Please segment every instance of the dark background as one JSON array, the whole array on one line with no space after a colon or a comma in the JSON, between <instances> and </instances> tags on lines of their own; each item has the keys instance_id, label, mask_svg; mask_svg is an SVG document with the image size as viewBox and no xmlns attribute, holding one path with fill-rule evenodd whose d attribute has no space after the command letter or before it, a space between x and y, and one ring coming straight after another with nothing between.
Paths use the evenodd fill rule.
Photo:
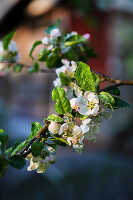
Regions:
<instances>
[{"instance_id":1,"label":"dark background","mask_svg":"<svg viewBox=\"0 0 133 200\"><path fill-rule=\"evenodd\" d=\"M18 170L8 167L5 177L0 180L0 200L39 200L43 199L50 200L56 199L61 200L89 200L132 200L133 198L133 102L133 88L130 86L120 86L121 97L131 105L130 109L123 109L113 112L113 118L109 121L104 121L100 127L100 133L97 138L97 143L86 142L84 153L79 155L73 150L66 148L59 148L57 155L57 161L55 165L49 167L46 173L42 174L36 174L36 172L27 172L26 167L22 170ZM127 0L63 0L0 0L0 35L1 39L6 34L13 30L17 31L15 38L20 54L20 62L30 65L32 60L27 56L34 41L42 39L45 35L44 31L49 24L53 24L59 16L61 19L60 31L76 31L81 34L90 33L91 37L90 41L98 54L98 58L89 59L88 63L93 69L121 79L133 79L133 0ZM43 119L49 114L54 113L54 103L52 102L50 92L53 87L53 81L57 76L54 74L42 74L40 73L32 75L24 71L19 74L11 74L6 77L0 77L0 128L3 128L10 138L10 145L16 139L22 140L30 134L30 124L33 120L42 123ZM39 49L38 47L35 56Z\"/></svg>"}]
</instances>

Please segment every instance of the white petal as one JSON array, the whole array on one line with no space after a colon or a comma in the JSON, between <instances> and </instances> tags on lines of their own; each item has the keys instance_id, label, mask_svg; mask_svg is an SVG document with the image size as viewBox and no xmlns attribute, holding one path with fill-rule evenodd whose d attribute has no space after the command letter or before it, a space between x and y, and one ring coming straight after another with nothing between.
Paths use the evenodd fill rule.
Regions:
<instances>
[{"instance_id":1,"label":"white petal","mask_svg":"<svg viewBox=\"0 0 133 200\"><path fill-rule=\"evenodd\" d=\"M42 42L44 45L48 45L49 43L49 38L48 37L44 37L42 40Z\"/></svg>"},{"instance_id":2,"label":"white petal","mask_svg":"<svg viewBox=\"0 0 133 200\"><path fill-rule=\"evenodd\" d=\"M71 67L73 72L75 72L77 68L77 65L75 61L71 61Z\"/></svg>"},{"instance_id":3,"label":"white petal","mask_svg":"<svg viewBox=\"0 0 133 200\"><path fill-rule=\"evenodd\" d=\"M52 46L54 45L49 45L51 46L48 46L47 50L51 51L54 47Z\"/></svg>"},{"instance_id":4,"label":"white petal","mask_svg":"<svg viewBox=\"0 0 133 200\"><path fill-rule=\"evenodd\" d=\"M80 107L83 106L87 106L87 102L88 103L86 99L82 96L81 96L77 98L75 104L76 102L76 105Z\"/></svg>"},{"instance_id":5,"label":"white petal","mask_svg":"<svg viewBox=\"0 0 133 200\"><path fill-rule=\"evenodd\" d=\"M59 134L60 135L64 133L64 132L68 132L67 131L70 126L66 123L64 123L60 128L58 135Z\"/></svg>"},{"instance_id":6,"label":"white petal","mask_svg":"<svg viewBox=\"0 0 133 200\"><path fill-rule=\"evenodd\" d=\"M62 59L61 61L63 65L68 66L70 65L70 61L66 59Z\"/></svg>"},{"instance_id":7,"label":"white petal","mask_svg":"<svg viewBox=\"0 0 133 200\"><path fill-rule=\"evenodd\" d=\"M81 125L80 128L81 126L82 134L83 134L88 132L89 130L89 126L85 125Z\"/></svg>"},{"instance_id":8,"label":"white petal","mask_svg":"<svg viewBox=\"0 0 133 200\"><path fill-rule=\"evenodd\" d=\"M61 34L59 29L57 28L55 29L53 29L50 33L50 38L51 40L55 38L60 36Z\"/></svg>"},{"instance_id":9,"label":"white petal","mask_svg":"<svg viewBox=\"0 0 133 200\"><path fill-rule=\"evenodd\" d=\"M55 87L59 86L60 87L61 86L61 82L60 78L56 78L53 82L53 83Z\"/></svg>"},{"instance_id":10,"label":"white petal","mask_svg":"<svg viewBox=\"0 0 133 200\"><path fill-rule=\"evenodd\" d=\"M74 109L78 109L78 107L75 103L77 98L72 98L70 101L71 108Z\"/></svg>"},{"instance_id":11,"label":"white petal","mask_svg":"<svg viewBox=\"0 0 133 200\"><path fill-rule=\"evenodd\" d=\"M62 66L62 67L56 69L56 73L59 78L60 71L61 72L66 73L67 69L66 70L66 66Z\"/></svg>"},{"instance_id":12,"label":"white petal","mask_svg":"<svg viewBox=\"0 0 133 200\"><path fill-rule=\"evenodd\" d=\"M95 103L99 103L99 100L97 94L96 96L94 92L90 92L88 91L84 93L84 97L87 98L88 101L91 101Z\"/></svg>"},{"instance_id":13,"label":"white petal","mask_svg":"<svg viewBox=\"0 0 133 200\"><path fill-rule=\"evenodd\" d=\"M92 114L92 110L90 108L89 110L87 106L81 106L78 110L79 113L83 115L87 115L88 116Z\"/></svg>"},{"instance_id":14,"label":"white petal","mask_svg":"<svg viewBox=\"0 0 133 200\"><path fill-rule=\"evenodd\" d=\"M80 133L81 135L81 131L82 131L80 127L75 125L73 129L72 135L73 134L75 136L79 135Z\"/></svg>"},{"instance_id":15,"label":"white petal","mask_svg":"<svg viewBox=\"0 0 133 200\"><path fill-rule=\"evenodd\" d=\"M88 118L82 121L83 126L84 125L86 125L90 123L92 119Z\"/></svg>"},{"instance_id":16,"label":"white petal","mask_svg":"<svg viewBox=\"0 0 133 200\"><path fill-rule=\"evenodd\" d=\"M95 104L94 108L92 110L92 115L96 115L98 113L99 109L99 105L97 104Z\"/></svg>"}]
</instances>

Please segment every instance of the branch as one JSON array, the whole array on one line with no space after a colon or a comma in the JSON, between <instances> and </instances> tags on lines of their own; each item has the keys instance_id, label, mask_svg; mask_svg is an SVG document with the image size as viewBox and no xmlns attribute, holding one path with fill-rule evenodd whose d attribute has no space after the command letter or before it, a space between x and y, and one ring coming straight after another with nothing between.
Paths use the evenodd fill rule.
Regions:
<instances>
[{"instance_id":1,"label":"branch","mask_svg":"<svg viewBox=\"0 0 133 200\"><path fill-rule=\"evenodd\" d=\"M116 86L125 85L133 85L133 81L132 80L130 81L126 80L116 79L102 73L98 72L94 70L90 70L95 73L99 76L101 82L107 81L112 83L116 83L115 87ZM3 60L3 62L0 62L1 63L7 64L11 64L16 65L14 64L19 64L28 69L28 68L32 67L30 65L26 65L22 63L18 62L20 63L10 63L6 61L8 60ZM40 69L39 73L40 72L45 73L53 73L56 71L52 70Z\"/></svg>"},{"instance_id":2,"label":"branch","mask_svg":"<svg viewBox=\"0 0 133 200\"><path fill-rule=\"evenodd\" d=\"M113 83L117 83L113 86L117 86L115 87L122 85L133 85L133 80L130 81L126 80L116 79L102 73L97 72L93 70L90 70L95 73L100 77L101 81L101 82L106 81Z\"/></svg>"},{"instance_id":3,"label":"branch","mask_svg":"<svg viewBox=\"0 0 133 200\"><path fill-rule=\"evenodd\" d=\"M45 124L39 131L34 138L30 140L28 144L20 151L16 154L19 155L23 156L21 157L26 157L27 155L31 153L31 149L28 148L32 145L32 143L40 141L41 136L45 136L45 134L47 130L50 123L49 121L46 121ZM25 152L26 151L28 152Z\"/></svg>"}]
</instances>

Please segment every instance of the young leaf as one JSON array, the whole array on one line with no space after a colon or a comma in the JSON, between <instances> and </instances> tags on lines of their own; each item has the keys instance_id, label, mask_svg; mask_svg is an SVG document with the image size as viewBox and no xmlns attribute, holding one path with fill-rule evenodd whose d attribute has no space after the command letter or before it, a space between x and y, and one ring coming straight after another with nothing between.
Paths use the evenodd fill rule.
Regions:
<instances>
[{"instance_id":1,"label":"young leaf","mask_svg":"<svg viewBox=\"0 0 133 200\"><path fill-rule=\"evenodd\" d=\"M52 122L56 122L63 123L64 120L60 117L56 115L49 115L47 118L48 121Z\"/></svg>"},{"instance_id":2,"label":"young leaf","mask_svg":"<svg viewBox=\"0 0 133 200\"><path fill-rule=\"evenodd\" d=\"M8 46L11 40L15 34L15 32L12 32L10 33L4 37L3 42L3 44L4 50L8 50Z\"/></svg>"},{"instance_id":3,"label":"young leaf","mask_svg":"<svg viewBox=\"0 0 133 200\"><path fill-rule=\"evenodd\" d=\"M29 141L27 140L24 141L19 145L15 148L11 154L11 156L14 156L17 152L21 150L27 145Z\"/></svg>"},{"instance_id":4,"label":"young leaf","mask_svg":"<svg viewBox=\"0 0 133 200\"><path fill-rule=\"evenodd\" d=\"M14 146L12 146L4 152L7 154L11 153L18 147L16 146L20 145L20 141L15 141L13 145Z\"/></svg>"},{"instance_id":5,"label":"young leaf","mask_svg":"<svg viewBox=\"0 0 133 200\"><path fill-rule=\"evenodd\" d=\"M61 21L59 17L56 22L56 27L58 28L60 24Z\"/></svg>"},{"instance_id":6,"label":"young leaf","mask_svg":"<svg viewBox=\"0 0 133 200\"><path fill-rule=\"evenodd\" d=\"M50 51L45 48L46 49L43 49L41 50L37 59L40 61L46 61L47 59L48 54L49 56Z\"/></svg>"},{"instance_id":7,"label":"young leaf","mask_svg":"<svg viewBox=\"0 0 133 200\"><path fill-rule=\"evenodd\" d=\"M7 160L3 158L0 158L0 177L3 177L6 172L7 168L7 164L8 164Z\"/></svg>"},{"instance_id":8,"label":"young leaf","mask_svg":"<svg viewBox=\"0 0 133 200\"><path fill-rule=\"evenodd\" d=\"M3 134L4 132L4 130L2 129L0 129L0 134Z\"/></svg>"},{"instance_id":9,"label":"young leaf","mask_svg":"<svg viewBox=\"0 0 133 200\"><path fill-rule=\"evenodd\" d=\"M31 122L31 133L29 137L28 136L28 140L30 140L35 137L35 136L39 131L42 127L42 125L38 122Z\"/></svg>"},{"instance_id":10,"label":"young leaf","mask_svg":"<svg viewBox=\"0 0 133 200\"><path fill-rule=\"evenodd\" d=\"M97 74L96 74L92 72L93 79L94 83L95 90L98 94L99 90L99 86L100 80Z\"/></svg>"},{"instance_id":11,"label":"young leaf","mask_svg":"<svg viewBox=\"0 0 133 200\"><path fill-rule=\"evenodd\" d=\"M21 64L17 64L13 67L13 71L17 73L21 72L21 71L23 67Z\"/></svg>"},{"instance_id":12,"label":"young leaf","mask_svg":"<svg viewBox=\"0 0 133 200\"><path fill-rule=\"evenodd\" d=\"M99 127L95 125L93 125L89 127L89 131L86 133L85 134L85 139L90 140L94 142L96 141L96 136L99 132Z\"/></svg>"},{"instance_id":13,"label":"young leaf","mask_svg":"<svg viewBox=\"0 0 133 200\"><path fill-rule=\"evenodd\" d=\"M77 35L75 34L76 35L71 35L70 37L66 39L65 45L66 47L71 46L77 44L86 42L86 39L82 36L78 34Z\"/></svg>"},{"instance_id":14,"label":"young leaf","mask_svg":"<svg viewBox=\"0 0 133 200\"><path fill-rule=\"evenodd\" d=\"M0 133L0 141L3 145L8 146L8 135L3 133Z\"/></svg>"},{"instance_id":15,"label":"young leaf","mask_svg":"<svg viewBox=\"0 0 133 200\"><path fill-rule=\"evenodd\" d=\"M64 113L68 114L66 113L71 113L72 109L71 109L69 100L65 97L65 92L63 88L57 87L53 89L52 93L52 97L53 101L56 101L55 108L56 112L60 114L64 114Z\"/></svg>"},{"instance_id":16,"label":"young leaf","mask_svg":"<svg viewBox=\"0 0 133 200\"><path fill-rule=\"evenodd\" d=\"M59 146L64 146L69 145L70 146L67 142L67 141L62 138L51 134L51 136L54 138L49 139L52 141L56 144L61 145Z\"/></svg>"},{"instance_id":17,"label":"young leaf","mask_svg":"<svg viewBox=\"0 0 133 200\"><path fill-rule=\"evenodd\" d=\"M30 73L34 73L39 71L40 69L39 63L37 62L36 61L33 65L33 67L29 68L28 71Z\"/></svg>"},{"instance_id":18,"label":"young leaf","mask_svg":"<svg viewBox=\"0 0 133 200\"><path fill-rule=\"evenodd\" d=\"M66 74L62 72L60 72L59 76L61 81L61 85L64 86L65 86L69 85L70 81L70 80Z\"/></svg>"},{"instance_id":19,"label":"young leaf","mask_svg":"<svg viewBox=\"0 0 133 200\"><path fill-rule=\"evenodd\" d=\"M75 76L78 84L81 88L82 89L85 91L95 91L94 80L94 79L89 66L86 64L82 62L79 62L79 64L77 68Z\"/></svg>"},{"instance_id":20,"label":"young leaf","mask_svg":"<svg viewBox=\"0 0 133 200\"><path fill-rule=\"evenodd\" d=\"M120 96L120 91L117 87L113 86L111 86L106 89L104 89L104 91L114 95Z\"/></svg>"},{"instance_id":21,"label":"young leaf","mask_svg":"<svg viewBox=\"0 0 133 200\"><path fill-rule=\"evenodd\" d=\"M39 143L33 143L31 146L33 156L37 157L39 154L40 156L40 154L42 150L43 148L44 150L44 144L41 142L37 142Z\"/></svg>"},{"instance_id":22,"label":"young leaf","mask_svg":"<svg viewBox=\"0 0 133 200\"><path fill-rule=\"evenodd\" d=\"M58 54L56 54L52 52L47 56L46 64L48 68L58 68L58 67L62 66L61 59Z\"/></svg>"},{"instance_id":23,"label":"young leaf","mask_svg":"<svg viewBox=\"0 0 133 200\"><path fill-rule=\"evenodd\" d=\"M113 108L114 104L115 104L115 100L114 99L109 93L102 91L99 95L99 99L102 101L105 106L109 108Z\"/></svg>"},{"instance_id":24,"label":"young leaf","mask_svg":"<svg viewBox=\"0 0 133 200\"><path fill-rule=\"evenodd\" d=\"M114 97L115 103L113 107L114 109L123 108L129 108L130 106L128 103L121 99L116 97Z\"/></svg>"},{"instance_id":25,"label":"young leaf","mask_svg":"<svg viewBox=\"0 0 133 200\"><path fill-rule=\"evenodd\" d=\"M30 51L29 55L32 59L33 61L34 57L33 59L32 54L34 50L38 45L42 44L42 41L38 40L40 41L36 41L33 45Z\"/></svg>"},{"instance_id":26,"label":"young leaf","mask_svg":"<svg viewBox=\"0 0 133 200\"><path fill-rule=\"evenodd\" d=\"M17 155L10 157L8 160L9 164L15 168L20 169L22 169L25 165L26 163L24 158L18 155Z\"/></svg>"}]
</instances>

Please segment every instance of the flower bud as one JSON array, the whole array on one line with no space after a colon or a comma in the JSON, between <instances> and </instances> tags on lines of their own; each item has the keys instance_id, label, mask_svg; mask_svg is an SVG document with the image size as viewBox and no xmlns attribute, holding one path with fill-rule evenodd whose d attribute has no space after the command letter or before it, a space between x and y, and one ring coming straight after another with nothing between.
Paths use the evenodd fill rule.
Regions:
<instances>
[{"instance_id":1,"label":"flower bud","mask_svg":"<svg viewBox=\"0 0 133 200\"><path fill-rule=\"evenodd\" d=\"M87 40L91 39L90 38L90 34L88 33L84 34L83 37Z\"/></svg>"},{"instance_id":2,"label":"flower bud","mask_svg":"<svg viewBox=\"0 0 133 200\"><path fill-rule=\"evenodd\" d=\"M51 122L48 128L48 129L51 133L56 134L58 133L60 128L60 124L59 124L56 122Z\"/></svg>"}]
</instances>

